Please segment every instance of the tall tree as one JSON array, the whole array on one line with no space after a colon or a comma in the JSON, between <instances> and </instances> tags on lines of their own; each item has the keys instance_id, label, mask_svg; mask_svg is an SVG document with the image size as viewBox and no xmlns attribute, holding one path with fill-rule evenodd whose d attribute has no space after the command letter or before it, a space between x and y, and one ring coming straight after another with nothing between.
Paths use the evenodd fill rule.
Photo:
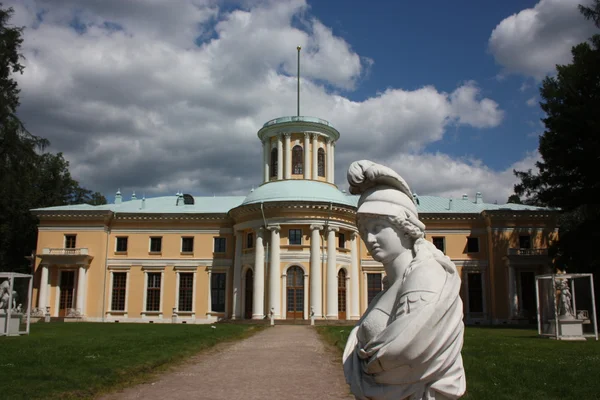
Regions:
<instances>
[{"instance_id":1,"label":"tall tree","mask_svg":"<svg viewBox=\"0 0 600 400\"><path fill-rule=\"evenodd\" d=\"M28 132L16 114L19 103L19 90L14 75L23 73L22 56L20 52L23 28L10 25L9 21L13 13L13 8L3 9L0 2L0 271L9 270L28 271L27 261L24 257L35 249L37 219L28 211L33 208L80 203L106 204L106 199L99 193L95 193L80 187L77 181L73 180L68 170L68 163L61 154L41 153L50 144L47 140Z\"/></svg>"},{"instance_id":2,"label":"tall tree","mask_svg":"<svg viewBox=\"0 0 600 400\"><path fill-rule=\"evenodd\" d=\"M514 171L521 181L515 187L515 193L535 204L557 208L561 211L559 239L551 248L555 261L556 267L574 272L600 272L600 255L595 249L600 240L600 232L597 228L600 223L600 176L596 169L600 161L600 86L600 35L594 35L589 41L574 46L572 50L573 59L570 65L557 65L557 76L545 78L540 89L542 99L541 106L546 115L544 119L545 131L540 138L539 149L542 160L537 165L539 173ZM593 7L579 7L586 18L594 20L598 27L600 11L600 0L595 0Z\"/></svg>"}]
</instances>

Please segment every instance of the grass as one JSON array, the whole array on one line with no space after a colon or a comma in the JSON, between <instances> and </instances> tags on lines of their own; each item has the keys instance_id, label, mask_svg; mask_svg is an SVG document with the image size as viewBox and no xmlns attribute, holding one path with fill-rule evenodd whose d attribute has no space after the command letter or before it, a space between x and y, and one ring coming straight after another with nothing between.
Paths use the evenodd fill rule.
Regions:
<instances>
[{"instance_id":1,"label":"grass","mask_svg":"<svg viewBox=\"0 0 600 400\"><path fill-rule=\"evenodd\" d=\"M467 394L462 398L471 400L490 399L498 400L507 399L557 399L585 399L600 398L600 342L590 339L585 342L572 342L558 341L537 337L537 331L526 329L511 329L467 327L465 333L465 341L462 353L467 381ZM317 327L319 332L325 340L343 350L351 327Z\"/></svg>"},{"instance_id":2,"label":"grass","mask_svg":"<svg viewBox=\"0 0 600 400\"><path fill-rule=\"evenodd\" d=\"M218 324L214 329L209 325L155 324L43 323L31 324L31 335L18 337L0 337L0 396L3 400L14 399L50 399L91 398L98 394L147 380L155 374L180 361L220 342L246 337L256 330L257 326Z\"/></svg>"}]
</instances>

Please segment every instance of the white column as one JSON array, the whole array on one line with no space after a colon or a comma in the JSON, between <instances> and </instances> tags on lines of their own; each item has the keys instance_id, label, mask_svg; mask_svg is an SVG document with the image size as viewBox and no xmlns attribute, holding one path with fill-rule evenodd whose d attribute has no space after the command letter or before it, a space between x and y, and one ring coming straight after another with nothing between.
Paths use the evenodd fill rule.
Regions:
<instances>
[{"instance_id":1,"label":"white column","mask_svg":"<svg viewBox=\"0 0 600 400\"><path fill-rule=\"evenodd\" d=\"M320 249L320 232L324 227L321 225L310 225L311 232L310 251L310 306L313 307L316 319L322 318L322 279Z\"/></svg>"},{"instance_id":2,"label":"white column","mask_svg":"<svg viewBox=\"0 0 600 400\"><path fill-rule=\"evenodd\" d=\"M327 227L328 234L327 245L327 269L326 273L327 297L326 305L327 303L326 313L327 319L338 319L338 304L337 281L337 275L336 266L337 262L336 253L336 239L335 232L339 230L337 227Z\"/></svg>"},{"instance_id":3,"label":"white column","mask_svg":"<svg viewBox=\"0 0 600 400\"><path fill-rule=\"evenodd\" d=\"M270 244L271 248L269 278L269 310L274 309L274 317L279 320L281 317L280 298L279 298L281 290L280 285L280 226L276 225L277 226L270 226L271 234L271 239Z\"/></svg>"},{"instance_id":4,"label":"white column","mask_svg":"<svg viewBox=\"0 0 600 400\"><path fill-rule=\"evenodd\" d=\"M85 315L84 309L85 293L86 272L86 268L80 265L78 272L77 291L76 304L75 308L79 311L81 315Z\"/></svg>"},{"instance_id":5,"label":"white column","mask_svg":"<svg viewBox=\"0 0 600 400\"><path fill-rule=\"evenodd\" d=\"M309 319L308 290L307 290L309 282L308 283L309 277L306 273L303 277L303 286L304 284L303 299L304 304L303 311L303 319Z\"/></svg>"},{"instance_id":6,"label":"white column","mask_svg":"<svg viewBox=\"0 0 600 400\"><path fill-rule=\"evenodd\" d=\"M271 139L267 138L263 141L263 153L264 175L264 181L265 183L269 181L270 175L270 140Z\"/></svg>"},{"instance_id":7,"label":"white column","mask_svg":"<svg viewBox=\"0 0 600 400\"><path fill-rule=\"evenodd\" d=\"M212 311L212 295L211 297L212 291L212 271L208 269L208 287L207 306L207 314L211 313Z\"/></svg>"},{"instance_id":8,"label":"white column","mask_svg":"<svg viewBox=\"0 0 600 400\"><path fill-rule=\"evenodd\" d=\"M509 318L513 318L518 316L518 304L516 283L515 270L514 266L509 265L508 269L509 281L509 301L510 313Z\"/></svg>"},{"instance_id":9,"label":"white column","mask_svg":"<svg viewBox=\"0 0 600 400\"><path fill-rule=\"evenodd\" d=\"M41 309L45 314L48 303L48 266L44 264L45 265L41 265L41 278L39 292L38 309Z\"/></svg>"},{"instance_id":10,"label":"white column","mask_svg":"<svg viewBox=\"0 0 600 400\"><path fill-rule=\"evenodd\" d=\"M359 289L359 281L360 277L359 272L359 265L357 245L358 239L358 235L355 231L351 235L351 268L349 276L350 276L350 305L349 309L350 313L349 315L350 319L360 319L359 300L360 296Z\"/></svg>"},{"instance_id":11,"label":"white column","mask_svg":"<svg viewBox=\"0 0 600 400\"><path fill-rule=\"evenodd\" d=\"M291 135L289 133L285 133L284 136L285 143L284 148L285 153L284 156L285 165L284 168L284 178L287 179L291 179L291 170L292 166L291 151L291 143L290 139Z\"/></svg>"},{"instance_id":12,"label":"white column","mask_svg":"<svg viewBox=\"0 0 600 400\"><path fill-rule=\"evenodd\" d=\"M318 135L316 134L312 134L312 179L317 181L318 177Z\"/></svg>"},{"instance_id":13,"label":"white column","mask_svg":"<svg viewBox=\"0 0 600 400\"><path fill-rule=\"evenodd\" d=\"M328 177L328 181L333 184L335 183L335 142L332 141L330 147L329 166L330 164L330 173Z\"/></svg>"},{"instance_id":14,"label":"white column","mask_svg":"<svg viewBox=\"0 0 600 400\"><path fill-rule=\"evenodd\" d=\"M326 181L329 182L332 180L330 179L331 173L331 140L327 138L326 143L326 152L325 156L326 158L325 173L326 177Z\"/></svg>"},{"instance_id":15,"label":"white column","mask_svg":"<svg viewBox=\"0 0 600 400\"><path fill-rule=\"evenodd\" d=\"M310 156L309 152L310 142L310 134L308 133L304 133L304 163L303 167L304 175L304 179L310 179Z\"/></svg>"},{"instance_id":16,"label":"white column","mask_svg":"<svg viewBox=\"0 0 600 400\"><path fill-rule=\"evenodd\" d=\"M278 134L277 141L277 152L278 156L277 163L277 179L279 180L283 179L283 147L282 136Z\"/></svg>"},{"instance_id":17,"label":"white column","mask_svg":"<svg viewBox=\"0 0 600 400\"><path fill-rule=\"evenodd\" d=\"M253 294L253 302L252 319L264 319L264 271L265 267L264 262L263 229L263 228L256 229L255 252L254 281Z\"/></svg>"},{"instance_id":18,"label":"white column","mask_svg":"<svg viewBox=\"0 0 600 400\"><path fill-rule=\"evenodd\" d=\"M232 319L237 319L241 318L241 298L242 292L241 287L242 249L243 239L243 235L242 231L235 231L235 241L236 245L235 250L234 266L233 281L233 312Z\"/></svg>"}]
</instances>

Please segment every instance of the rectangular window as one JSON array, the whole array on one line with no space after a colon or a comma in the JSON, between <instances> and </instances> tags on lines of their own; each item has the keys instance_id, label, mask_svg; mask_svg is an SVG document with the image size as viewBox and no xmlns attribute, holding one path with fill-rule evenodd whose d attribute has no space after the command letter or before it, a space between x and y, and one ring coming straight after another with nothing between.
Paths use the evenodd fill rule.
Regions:
<instances>
[{"instance_id":1,"label":"rectangular window","mask_svg":"<svg viewBox=\"0 0 600 400\"><path fill-rule=\"evenodd\" d=\"M289 232L289 244L292 245L301 245L302 243L302 230L300 229L290 229Z\"/></svg>"},{"instance_id":2,"label":"rectangular window","mask_svg":"<svg viewBox=\"0 0 600 400\"><path fill-rule=\"evenodd\" d=\"M162 237L151 237L150 240L150 252L154 252L159 253L162 251Z\"/></svg>"},{"instance_id":3,"label":"rectangular window","mask_svg":"<svg viewBox=\"0 0 600 400\"><path fill-rule=\"evenodd\" d=\"M192 237L182 237L182 243L181 252L188 253L193 253L194 249L194 238Z\"/></svg>"},{"instance_id":4,"label":"rectangular window","mask_svg":"<svg viewBox=\"0 0 600 400\"><path fill-rule=\"evenodd\" d=\"M117 237L116 240L116 252L127 252L128 244L128 237Z\"/></svg>"},{"instance_id":5,"label":"rectangular window","mask_svg":"<svg viewBox=\"0 0 600 400\"><path fill-rule=\"evenodd\" d=\"M146 311L160 311L161 280L162 274L160 273L147 273L147 284Z\"/></svg>"},{"instance_id":6,"label":"rectangular window","mask_svg":"<svg viewBox=\"0 0 600 400\"><path fill-rule=\"evenodd\" d=\"M445 237L432 237L432 241L435 247L445 254Z\"/></svg>"},{"instance_id":7,"label":"rectangular window","mask_svg":"<svg viewBox=\"0 0 600 400\"><path fill-rule=\"evenodd\" d=\"M220 237L215 237L214 240L214 252L217 253L225 253L226 251L226 238Z\"/></svg>"},{"instance_id":8,"label":"rectangular window","mask_svg":"<svg viewBox=\"0 0 600 400\"><path fill-rule=\"evenodd\" d=\"M178 311L188 312L192 312L193 294L193 273L179 273L179 296Z\"/></svg>"},{"instance_id":9,"label":"rectangular window","mask_svg":"<svg viewBox=\"0 0 600 400\"><path fill-rule=\"evenodd\" d=\"M345 248L345 235L343 233L339 233L338 238L338 247L341 248Z\"/></svg>"},{"instance_id":10,"label":"rectangular window","mask_svg":"<svg viewBox=\"0 0 600 400\"><path fill-rule=\"evenodd\" d=\"M531 236L529 235L520 235L519 238L519 248L524 249L531 249Z\"/></svg>"},{"instance_id":11,"label":"rectangular window","mask_svg":"<svg viewBox=\"0 0 600 400\"><path fill-rule=\"evenodd\" d=\"M248 233L247 236L247 248L253 248L253 233Z\"/></svg>"},{"instance_id":12,"label":"rectangular window","mask_svg":"<svg viewBox=\"0 0 600 400\"><path fill-rule=\"evenodd\" d=\"M225 312L225 306L226 284L226 273L211 273L211 296L212 312Z\"/></svg>"},{"instance_id":13,"label":"rectangular window","mask_svg":"<svg viewBox=\"0 0 600 400\"><path fill-rule=\"evenodd\" d=\"M467 253L475 253L479 252L479 241L477 237L468 237L467 240Z\"/></svg>"},{"instance_id":14,"label":"rectangular window","mask_svg":"<svg viewBox=\"0 0 600 400\"><path fill-rule=\"evenodd\" d=\"M65 248L76 248L76 235L65 235Z\"/></svg>"},{"instance_id":15,"label":"rectangular window","mask_svg":"<svg viewBox=\"0 0 600 400\"><path fill-rule=\"evenodd\" d=\"M476 313L483 313L483 296L482 277L482 273L468 273L468 292L469 308L469 312Z\"/></svg>"},{"instance_id":16,"label":"rectangular window","mask_svg":"<svg viewBox=\"0 0 600 400\"><path fill-rule=\"evenodd\" d=\"M367 274L367 278L368 300L368 305L378 293L382 291L382 275L378 273L377 274Z\"/></svg>"},{"instance_id":17,"label":"rectangular window","mask_svg":"<svg viewBox=\"0 0 600 400\"><path fill-rule=\"evenodd\" d=\"M113 274L112 293L111 310L116 311L125 311L126 290L127 276L127 272L117 272Z\"/></svg>"}]
</instances>

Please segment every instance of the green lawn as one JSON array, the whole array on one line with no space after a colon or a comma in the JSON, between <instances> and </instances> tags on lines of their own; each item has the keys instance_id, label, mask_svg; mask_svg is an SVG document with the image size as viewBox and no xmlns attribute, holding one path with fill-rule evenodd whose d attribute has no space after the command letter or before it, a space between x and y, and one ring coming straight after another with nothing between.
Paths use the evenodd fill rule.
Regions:
<instances>
[{"instance_id":1,"label":"green lawn","mask_svg":"<svg viewBox=\"0 0 600 400\"><path fill-rule=\"evenodd\" d=\"M11 399L88 398L112 388L116 388L139 382L172 364L222 341L245 337L257 330L257 326L218 324L213 328L208 325L67 323L31 324L31 335L18 337L0 337L0 399L5 400Z\"/></svg>"},{"instance_id":2,"label":"green lawn","mask_svg":"<svg viewBox=\"0 0 600 400\"><path fill-rule=\"evenodd\" d=\"M539 338L535 330L466 327L465 342L462 352L467 381L467 394L462 398L472 400L495 399L545 399L600 399L600 342L590 339L586 342L568 342ZM337 346L342 351L351 327L318 327L319 333L329 342Z\"/></svg>"}]
</instances>

